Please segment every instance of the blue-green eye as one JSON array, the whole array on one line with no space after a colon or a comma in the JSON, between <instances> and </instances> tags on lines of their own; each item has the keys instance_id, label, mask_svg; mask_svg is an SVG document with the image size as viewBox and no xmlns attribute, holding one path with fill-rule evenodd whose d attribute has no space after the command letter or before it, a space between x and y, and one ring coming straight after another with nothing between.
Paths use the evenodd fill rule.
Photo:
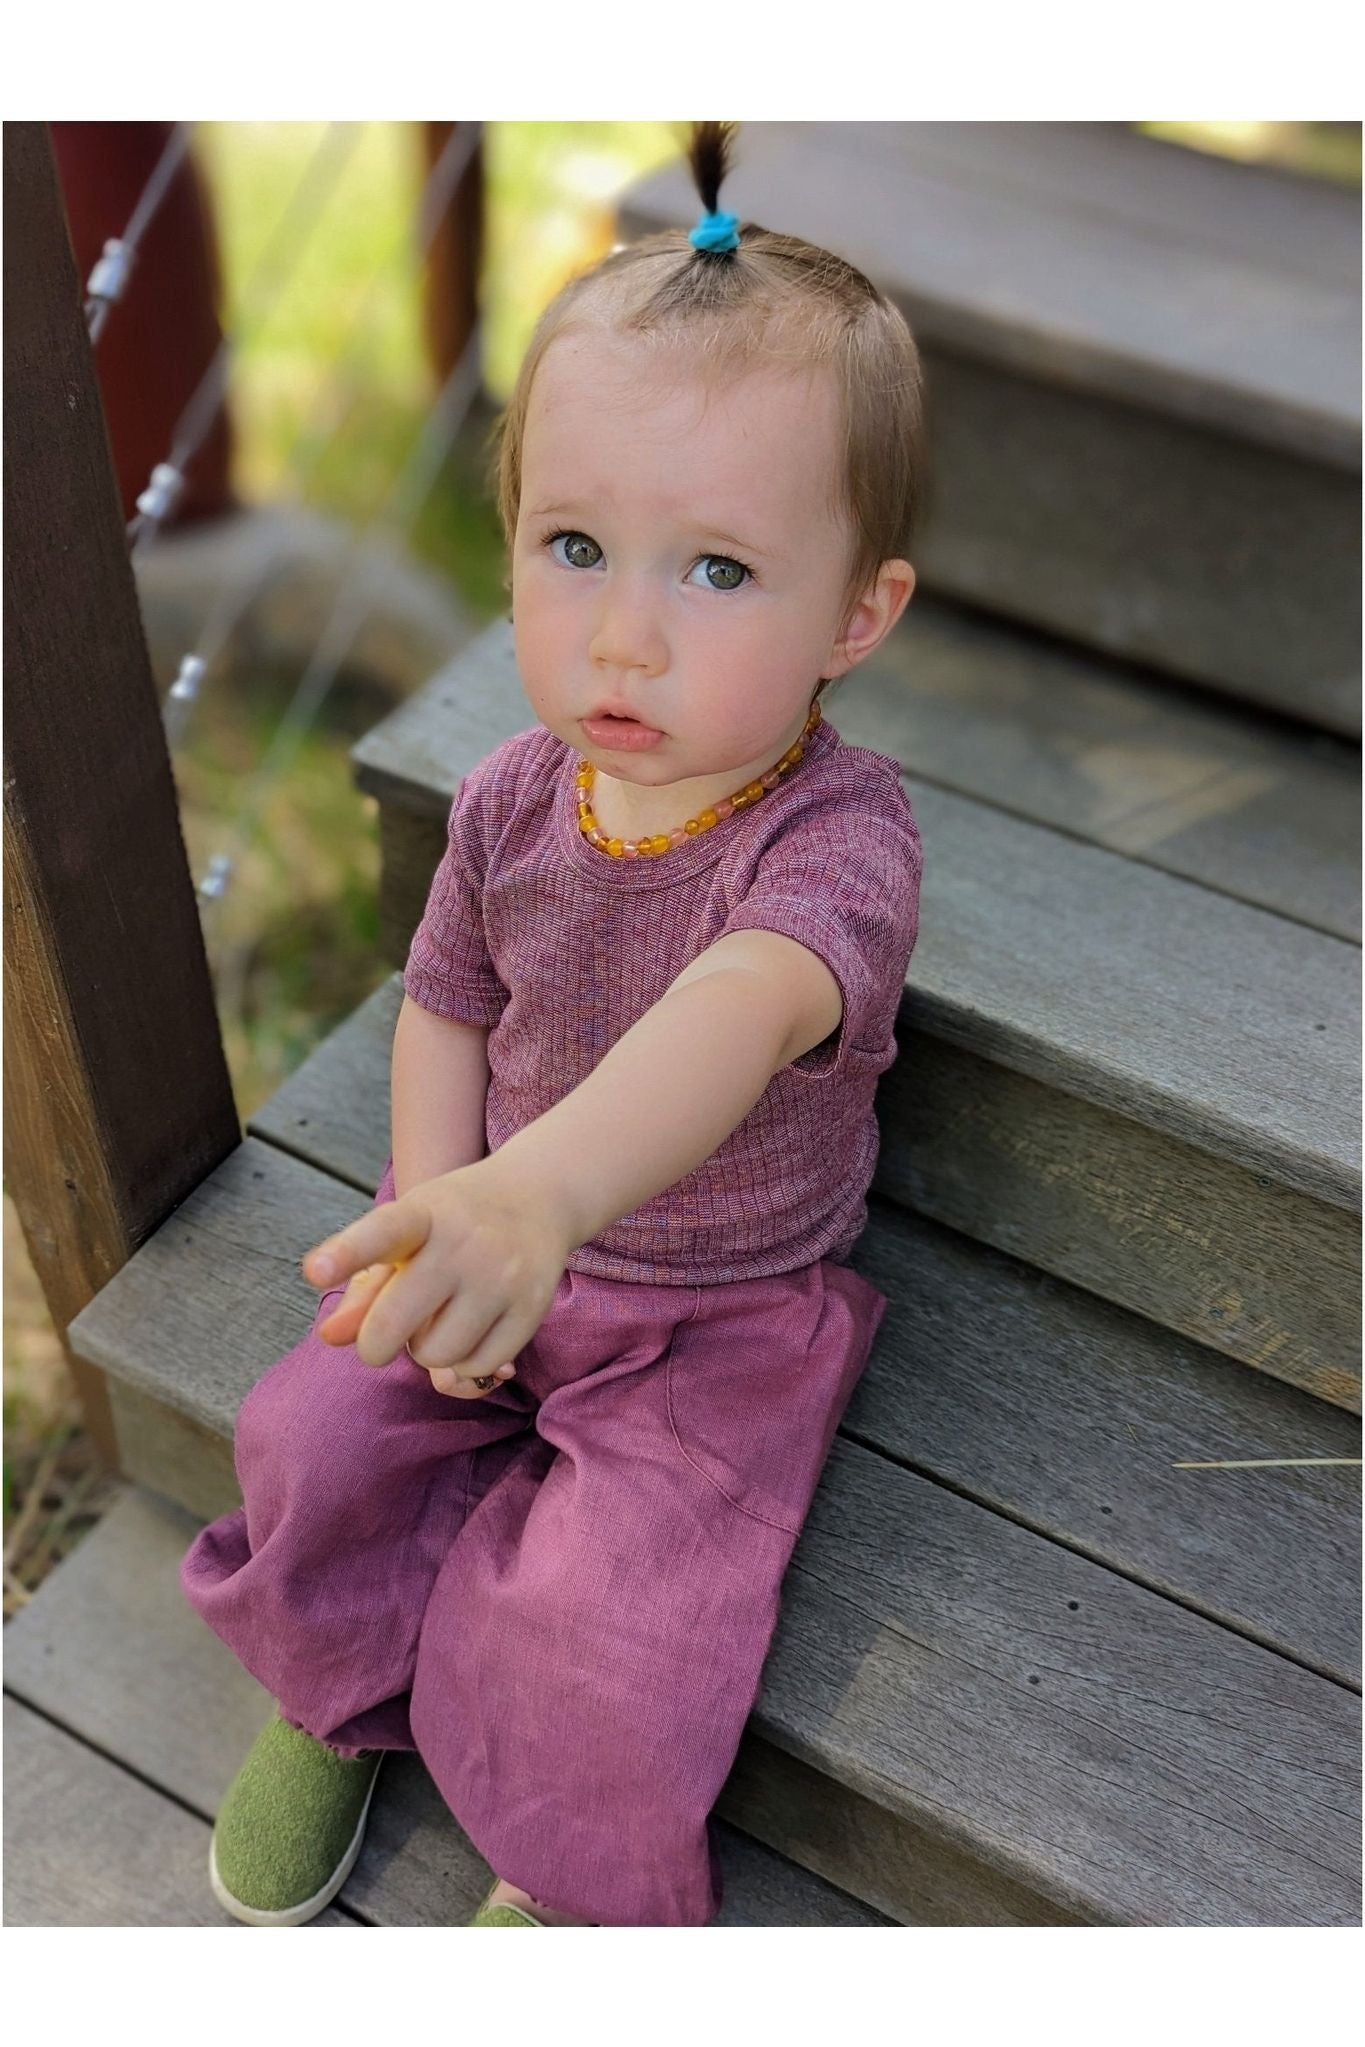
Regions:
<instances>
[{"instance_id":1,"label":"blue-green eye","mask_svg":"<svg viewBox=\"0 0 1365 2047\"><path fill-rule=\"evenodd\" d=\"M562 530L548 535L544 544L552 551L560 540L566 543L565 556L554 556L556 560L565 561L565 565L576 568L594 568L602 557L602 551L595 541L585 534L567 530Z\"/></svg>"},{"instance_id":2,"label":"blue-green eye","mask_svg":"<svg viewBox=\"0 0 1365 2047\"><path fill-rule=\"evenodd\" d=\"M752 573L744 564L733 558L712 554L700 556L694 567L704 567L706 571L706 587L720 591L727 591L740 588Z\"/></svg>"}]
</instances>

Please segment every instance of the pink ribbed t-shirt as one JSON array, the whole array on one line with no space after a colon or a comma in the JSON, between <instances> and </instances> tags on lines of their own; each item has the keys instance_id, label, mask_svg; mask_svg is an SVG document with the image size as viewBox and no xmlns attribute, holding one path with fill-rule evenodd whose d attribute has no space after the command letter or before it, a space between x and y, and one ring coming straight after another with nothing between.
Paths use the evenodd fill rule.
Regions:
<instances>
[{"instance_id":1,"label":"pink ribbed t-shirt","mask_svg":"<svg viewBox=\"0 0 1365 2047\"><path fill-rule=\"evenodd\" d=\"M894 1024L917 929L922 856L919 832L894 759L844 742L825 720L810 735L803 758L763 799L660 857L613 858L585 842L577 823L574 750L540 724L505 741L462 780L449 816L448 841L403 973L406 995L433 1014L490 1027L486 1134L490 1154L576 1087L695 957L726 932L756 927L787 934L816 952L835 974L845 1005L837 1032L775 1074L755 1107L704 1163L572 1253L570 1270L641 1283L699 1285L781 1273L825 1257L845 1263L864 1226L880 1136L874 1106L877 1079L895 1060Z\"/></svg>"}]
</instances>

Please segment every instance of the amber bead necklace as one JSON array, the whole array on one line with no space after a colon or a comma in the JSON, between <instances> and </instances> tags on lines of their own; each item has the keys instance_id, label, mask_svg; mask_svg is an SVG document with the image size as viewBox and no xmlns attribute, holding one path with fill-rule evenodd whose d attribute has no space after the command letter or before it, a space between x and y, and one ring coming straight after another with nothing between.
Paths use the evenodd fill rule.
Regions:
<instances>
[{"instance_id":1,"label":"amber bead necklace","mask_svg":"<svg viewBox=\"0 0 1365 2047\"><path fill-rule=\"evenodd\" d=\"M591 805L591 791L596 771L592 761L580 758L576 772L579 829L587 841L611 857L659 857L715 826L721 820L761 799L804 754L806 742L821 720L819 699L815 700L801 735L770 769L728 797L723 798L671 832L644 836L635 841L608 838L598 827Z\"/></svg>"}]
</instances>

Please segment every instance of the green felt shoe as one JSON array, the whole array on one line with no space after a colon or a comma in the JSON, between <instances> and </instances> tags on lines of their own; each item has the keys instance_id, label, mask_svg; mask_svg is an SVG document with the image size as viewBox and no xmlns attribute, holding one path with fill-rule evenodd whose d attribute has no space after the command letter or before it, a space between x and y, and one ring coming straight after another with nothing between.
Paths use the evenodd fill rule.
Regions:
<instances>
[{"instance_id":1,"label":"green felt shoe","mask_svg":"<svg viewBox=\"0 0 1365 2047\"><path fill-rule=\"evenodd\" d=\"M491 1889L468 1924L473 1927L506 1926L524 1926L541 1927L542 1923L520 1908L507 1903L492 1903Z\"/></svg>"},{"instance_id":2,"label":"green felt shoe","mask_svg":"<svg viewBox=\"0 0 1365 2047\"><path fill-rule=\"evenodd\" d=\"M341 1889L359 1854L383 1751L373 1751L354 1759L345 1758L276 1715L257 1738L223 1800L211 1837L209 1867L212 1890L225 1911L246 1924L270 1926L301 1925L319 1914Z\"/></svg>"}]
</instances>

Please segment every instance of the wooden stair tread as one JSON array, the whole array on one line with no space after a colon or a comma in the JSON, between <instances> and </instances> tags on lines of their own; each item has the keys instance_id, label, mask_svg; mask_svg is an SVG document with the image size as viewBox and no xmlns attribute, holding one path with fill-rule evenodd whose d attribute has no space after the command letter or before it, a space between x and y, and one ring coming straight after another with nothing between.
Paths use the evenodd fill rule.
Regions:
<instances>
[{"instance_id":1,"label":"wooden stair tread","mask_svg":"<svg viewBox=\"0 0 1365 2047\"><path fill-rule=\"evenodd\" d=\"M99 1757L97 1768L133 1787L144 1804L140 1825L155 1863L171 1864L143 1919L108 1918L96 1923L233 1924L212 1899L206 1869L209 1823L249 1744L272 1711L271 1699L191 1609L178 1586L178 1566L197 1525L191 1517L131 1487L5 1632L9 1689L164 1792L158 1813L149 1811L156 1795ZM460 1926L473 1911L490 1882L487 1867L454 1821L416 1755L392 1755L382 1767L362 1855L338 1901L369 1925ZM883 1916L726 1824L717 1827L726 1892L720 1926L885 1925ZM83 1776L54 1824L50 1803L41 1826L64 1863L79 1871L90 1805ZM30 1779L28 1747L21 1755L24 1826L17 1880L30 1889L28 1839L61 1777L53 1767ZM87 1776L91 1751L39 1720L46 1742L75 1750ZM114 1910L129 1903L116 1887L114 1870L106 1893ZM353 1922L332 1910L314 1924ZM132 1802L124 1790L116 1815Z\"/></svg>"},{"instance_id":2,"label":"wooden stair tread","mask_svg":"<svg viewBox=\"0 0 1365 2047\"><path fill-rule=\"evenodd\" d=\"M1356 947L1285 918L906 773L905 780L926 846L920 933L908 985L909 1012L915 1024L967 1049L1328 1203L1359 1210L1360 958ZM517 677L509 627L502 620L352 751L361 788L419 815L445 817L460 779L503 739L535 723ZM884 703L854 677L846 689L866 742L903 759L895 744L882 745Z\"/></svg>"},{"instance_id":3,"label":"wooden stair tread","mask_svg":"<svg viewBox=\"0 0 1365 2047\"><path fill-rule=\"evenodd\" d=\"M1097 1924L1357 1924L1359 1701L1350 1693L856 1446L838 1440L794 1563L758 1710L765 1732L867 1797L942 1828L951 1840Z\"/></svg>"},{"instance_id":4,"label":"wooden stair tread","mask_svg":"<svg viewBox=\"0 0 1365 2047\"><path fill-rule=\"evenodd\" d=\"M780 1747L1078 1916L1113 1923L1230 1923L1317 1923L1342 1911L1350 1857L1336 1851L1329 1815L1314 1812L1314 1864L1300 1847L1296 1801L1314 1805L1319 1770L1350 1783L1353 1696L1343 1688L846 1439L837 1447L790 1573L780 1639L753 1725ZM226 1435L243 1393L264 1368L307 1331L316 1299L297 1270L301 1250L363 1207L352 1189L249 1137L78 1316L68 1332L75 1349ZM1201 1778L1202 1833L1184 1844L1178 1871L1166 1864L1167 1799ZM1278 1735L1252 1713L1229 1720L1223 1702L1245 1697L1292 1721L1283 1766ZM1062 1816L1079 1799L1073 1844L1047 1846L1041 1815ZM1025 1690L1032 1657L1058 1677L1057 1700ZM879 1699L865 1724L857 1699L871 1677ZM1148 1752L1152 1721L1161 1721L1161 1763ZM882 1344L870 1372L888 1369ZM1058 1665L1069 1629L1077 1644ZM1069 1623L1073 1595L1085 1621ZM928 1643L927 1664L910 1653Z\"/></svg>"},{"instance_id":5,"label":"wooden stair tread","mask_svg":"<svg viewBox=\"0 0 1365 2047\"><path fill-rule=\"evenodd\" d=\"M4 1919L6 1926L222 1926L239 1924L220 1909L212 1893L207 1872L210 1825L7 1693L4 1702L4 1740L6 1757ZM311 1924L317 1926L352 1925L356 1922L332 1905Z\"/></svg>"},{"instance_id":6,"label":"wooden stair tread","mask_svg":"<svg viewBox=\"0 0 1365 2047\"><path fill-rule=\"evenodd\" d=\"M1143 137L1048 123L972 124L954 139L951 124L764 122L747 127L725 199L740 216L836 249L905 305L922 344L945 346L1022 374L1217 428L1247 440L1360 472L1360 195L1312 181L1232 166ZM628 192L620 210L626 238L693 221L697 206L684 167L672 163Z\"/></svg>"},{"instance_id":7,"label":"wooden stair tread","mask_svg":"<svg viewBox=\"0 0 1365 2047\"><path fill-rule=\"evenodd\" d=\"M890 754L919 780L980 801L1353 943L1360 943L1360 748L1326 733L1308 731L1239 703L1179 690L1165 679L928 596L917 595L905 617L874 656L834 693L829 714L845 741Z\"/></svg>"},{"instance_id":8,"label":"wooden stair tread","mask_svg":"<svg viewBox=\"0 0 1365 2047\"><path fill-rule=\"evenodd\" d=\"M1174 1470L1179 1460L1360 1455L1360 1425L1335 1408L1223 1358L1147 1320L874 1196L854 1261L891 1303L877 1351L845 1418L844 1432L1051 1537L1349 1684L1360 1681L1358 1479L1339 1469L1207 1473ZM390 1153L385 1077L402 990L396 974L313 1053L249 1122L249 1132L372 1198Z\"/></svg>"}]
</instances>

